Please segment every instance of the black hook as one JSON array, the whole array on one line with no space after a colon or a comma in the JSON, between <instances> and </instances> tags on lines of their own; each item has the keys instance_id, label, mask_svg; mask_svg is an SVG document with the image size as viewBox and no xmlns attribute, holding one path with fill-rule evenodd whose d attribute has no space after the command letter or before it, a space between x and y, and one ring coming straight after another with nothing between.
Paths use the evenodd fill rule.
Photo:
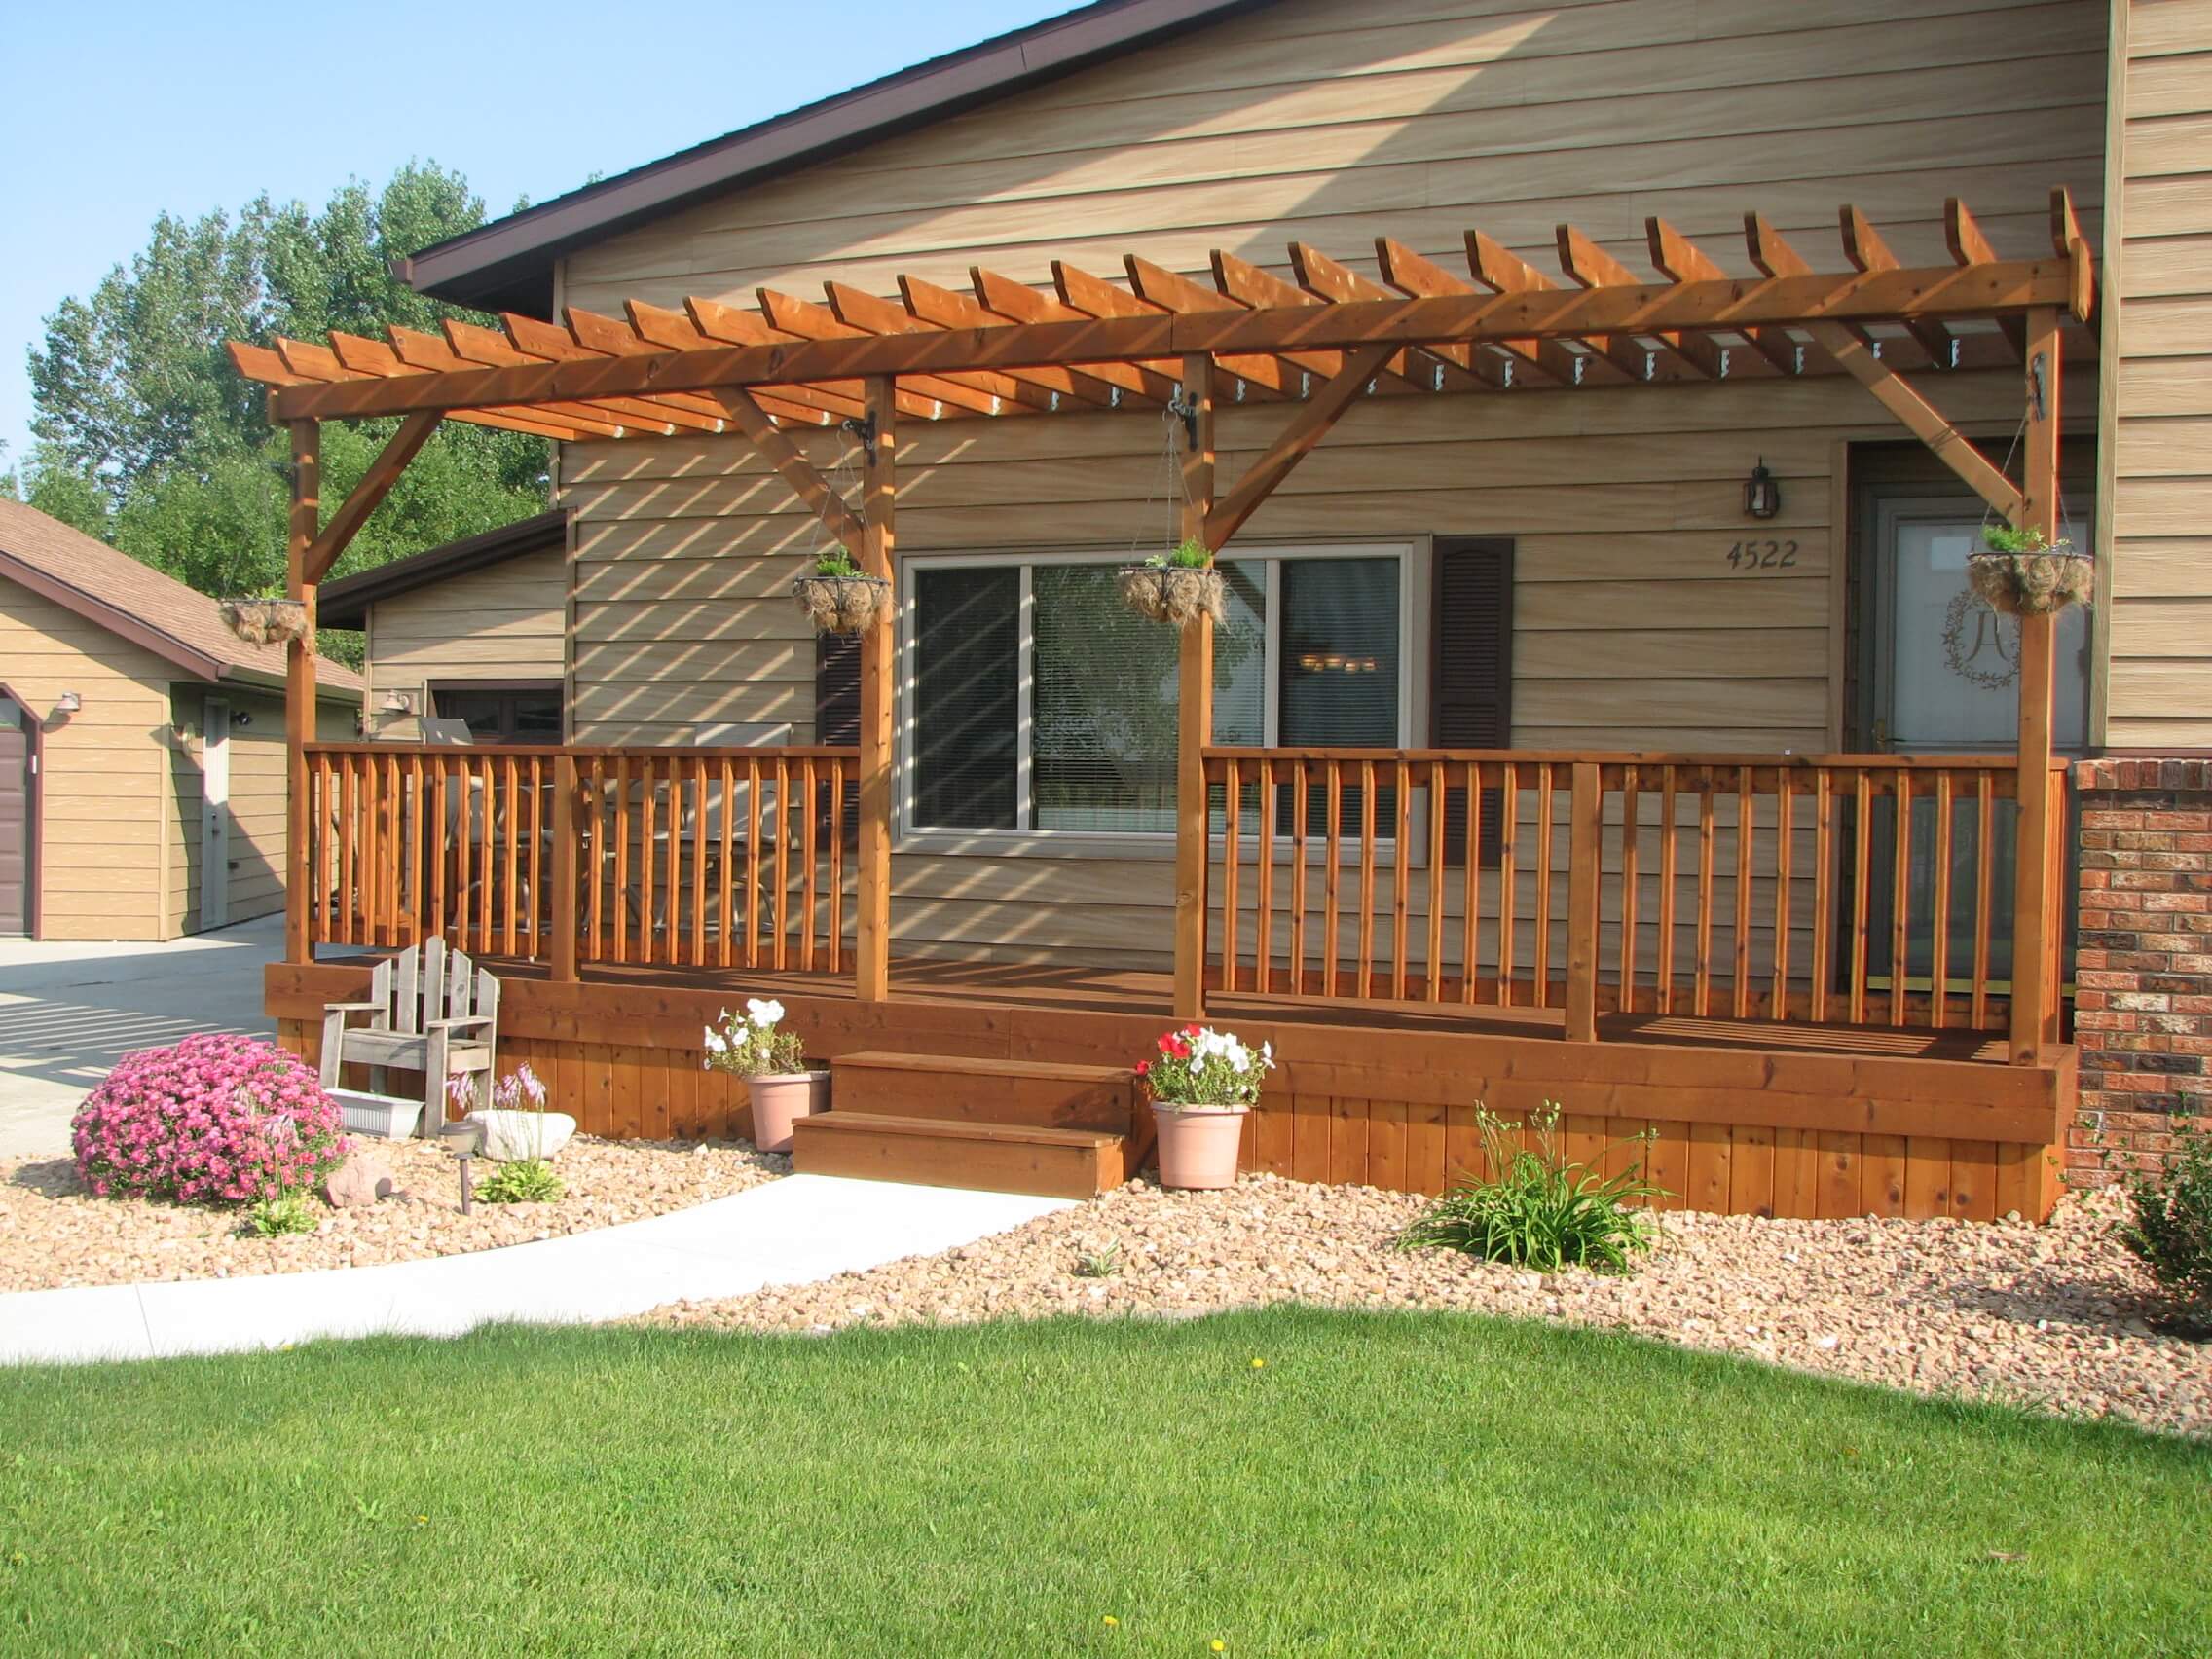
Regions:
<instances>
[{"instance_id":1,"label":"black hook","mask_svg":"<svg viewBox=\"0 0 2212 1659\"><path fill-rule=\"evenodd\" d=\"M841 422L841 430L858 439L862 446L867 462L871 466L876 462L878 430L875 416L871 413L862 418L848 417Z\"/></svg>"}]
</instances>

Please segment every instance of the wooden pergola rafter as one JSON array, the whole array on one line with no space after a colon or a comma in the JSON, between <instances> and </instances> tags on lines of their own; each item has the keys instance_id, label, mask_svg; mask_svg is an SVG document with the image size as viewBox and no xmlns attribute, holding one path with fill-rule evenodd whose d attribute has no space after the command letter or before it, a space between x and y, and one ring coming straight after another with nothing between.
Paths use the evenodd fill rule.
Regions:
<instances>
[{"instance_id":1,"label":"wooden pergola rafter","mask_svg":"<svg viewBox=\"0 0 2212 1659\"><path fill-rule=\"evenodd\" d=\"M1575 226L1558 227L1556 278L1478 230L1465 233L1465 276L1389 237L1377 238L1373 277L1301 242L1289 245L1286 277L1224 250L1212 254L1209 283L1131 253L1120 283L1057 260L1050 292L977 267L967 295L913 276L899 276L897 300L832 279L819 302L762 287L753 308L693 296L679 310L632 301L619 318L571 307L558 323L506 314L498 329L452 321L437 336L394 326L386 342L353 335L230 347L241 374L271 387L270 413L295 434L291 592L313 604L315 586L441 419L451 419L574 441L730 434L752 443L866 571L891 576L899 423L1167 409L1182 417L1187 533L1219 552L1342 417L1363 399L1844 375L1856 380L2010 523L2055 536L2060 327L2089 321L2095 299L2092 258L2067 191L2052 190L2048 256L2003 259L1961 201L1945 203L1946 266L1907 267L1854 205L1839 211L1845 270L1821 272L1754 212L1744 219L1750 274L1736 274L1671 224L1647 220L1648 258L1661 279L1646 282ZM1202 621L1183 636L1176 1000L1186 1014L1201 1003L1206 809L1201 752L1210 730L1211 635ZM862 830L857 952L860 994L882 996L888 960L889 634L875 629L862 649ZM2050 619L2029 617L2022 632L2018 944L2023 961L2042 961L2051 940L2048 804ZM2009 366L2027 368L2025 477L2014 485L1905 373ZM404 424L327 529L316 526L316 435L321 421L395 416ZM1293 404L1272 444L1224 494L1214 494L1214 414L1222 404ZM865 500L846 501L793 438L795 429L844 424L866 455ZM292 653L295 852L306 847L300 778L313 705L313 629ZM2014 1054L2033 1059L2056 1028L2039 975L2015 974ZM289 948L306 953L305 872L295 867Z\"/></svg>"}]
</instances>

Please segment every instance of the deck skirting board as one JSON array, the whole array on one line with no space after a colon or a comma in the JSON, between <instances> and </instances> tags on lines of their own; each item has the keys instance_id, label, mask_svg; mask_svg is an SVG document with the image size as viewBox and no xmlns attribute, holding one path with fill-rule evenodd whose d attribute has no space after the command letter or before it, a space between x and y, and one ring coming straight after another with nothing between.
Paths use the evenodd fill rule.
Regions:
<instances>
[{"instance_id":1,"label":"deck skirting board","mask_svg":"<svg viewBox=\"0 0 2212 1659\"><path fill-rule=\"evenodd\" d=\"M1748 1047L1732 1032L1728 1047L1633 1040L1577 1045L1532 1025L1527 1034L1367 1028L1347 1007L1339 1025L1301 1018L1220 1018L1251 1042L1272 1041L1282 1062L1245 1131L1244 1167L1288 1177L1434 1194L1480 1160L1475 1105L1519 1118L1556 1101L1568 1156L1616 1167L1635 1153L1614 1143L1649 1132L1648 1173L1672 1194L1659 1207L1810 1218L1867 1216L2046 1219L2058 1195L2059 1152L2078 1089L2071 1048L2037 1068L1890 1053ZM744 1137L751 1127L742 1082L702 1068L701 1031L742 989L641 982L555 984L517 975L503 987L499 1068L531 1062L587 1133L629 1138ZM930 995L863 1005L844 986L787 977L777 991L815 1060L869 1051L1091 1065L1127 1065L1169 1024L1166 1014ZM270 968L266 1002L285 1046L314 1060L321 1004L354 995L366 969L326 963Z\"/></svg>"}]
</instances>

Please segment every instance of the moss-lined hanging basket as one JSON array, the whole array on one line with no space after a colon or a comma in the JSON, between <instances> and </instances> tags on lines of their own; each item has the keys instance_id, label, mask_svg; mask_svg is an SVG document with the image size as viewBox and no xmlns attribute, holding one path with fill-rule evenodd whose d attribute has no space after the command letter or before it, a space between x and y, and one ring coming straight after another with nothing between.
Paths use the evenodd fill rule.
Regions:
<instances>
[{"instance_id":1,"label":"moss-lined hanging basket","mask_svg":"<svg viewBox=\"0 0 2212 1659\"><path fill-rule=\"evenodd\" d=\"M1226 622L1225 580L1217 567L1151 563L1122 568L1118 578L1120 595L1132 610L1148 619L1180 627L1189 626L1201 615L1209 615L1218 627Z\"/></svg>"},{"instance_id":2,"label":"moss-lined hanging basket","mask_svg":"<svg viewBox=\"0 0 2212 1659\"><path fill-rule=\"evenodd\" d=\"M2064 539L2046 545L1975 548L1969 556L1969 575L1972 590L1998 611L2010 615L2035 615L2061 611L2072 606L2090 602L2094 593L2094 567L2090 555Z\"/></svg>"},{"instance_id":3,"label":"moss-lined hanging basket","mask_svg":"<svg viewBox=\"0 0 2212 1659\"><path fill-rule=\"evenodd\" d=\"M307 607L302 601L283 598L246 597L220 599L217 608L221 619L235 636L247 644L266 645L286 643L304 636L307 630Z\"/></svg>"},{"instance_id":4,"label":"moss-lined hanging basket","mask_svg":"<svg viewBox=\"0 0 2212 1659\"><path fill-rule=\"evenodd\" d=\"M818 633L832 635L854 635L866 632L890 611L891 584L887 579L862 574L801 574L793 582L791 591Z\"/></svg>"}]
</instances>

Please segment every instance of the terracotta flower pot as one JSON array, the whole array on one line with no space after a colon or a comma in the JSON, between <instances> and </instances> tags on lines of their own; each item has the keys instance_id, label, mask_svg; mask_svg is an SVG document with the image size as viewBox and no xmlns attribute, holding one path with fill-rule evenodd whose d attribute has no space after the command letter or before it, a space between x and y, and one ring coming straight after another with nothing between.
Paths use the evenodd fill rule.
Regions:
<instances>
[{"instance_id":1,"label":"terracotta flower pot","mask_svg":"<svg viewBox=\"0 0 2212 1659\"><path fill-rule=\"evenodd\" d=\"M1153 1105L1157 1127L1160 1177L1162 1187L1186 1189L1221 1189L1235 1182L1243 1120L1250 1108L1239 1106L1183 1106L1161 1102Z\"/></svg>"},{"instance_id":2,"label":"terracotta flower pot","mask_svg":"<svg viewBox=\"0 0 2212 1659\"><path fill-rule=\"evenodd\" d=\"M761 1152L788 1153L793 1148L793 1124L815 1111L813 1075L802 1073L755 1077L746 1079L751 1102L755 1144Z\"/></svg>"}]
</instances>

